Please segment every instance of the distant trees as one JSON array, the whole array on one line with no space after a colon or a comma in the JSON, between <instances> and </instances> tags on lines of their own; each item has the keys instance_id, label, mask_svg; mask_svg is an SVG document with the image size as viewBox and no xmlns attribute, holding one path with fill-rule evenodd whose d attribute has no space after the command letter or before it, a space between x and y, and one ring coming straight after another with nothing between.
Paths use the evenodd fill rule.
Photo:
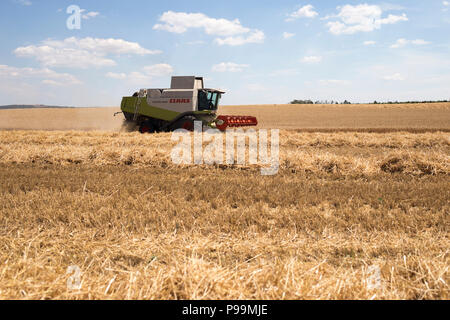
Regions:
<instances>
[{"instance_id":1,"label":"distant trees","mask_svg":"<svg viewBox=\"0 0 450 320\"><path fill-rule=\"evenodd\" d=\"M291 104L313 104L315 103L311 100L294 100L289 103Z\"/></svg>"},{"instance_id":2,"label":"distant trees","mask_svg":"<svg viewBox=\"0 0 450 320\"><path fill-rule=\"evenodd\" d=\"M313 101L309 99L300 100L294 99L296 100L291 101L290 104L341 104L337 101L331 100L332 101L326 100L318 100L313 102ZM351 103L346 100L343 102L340 103L342 104L349 104Z\"/></svg>"},{"instance_id":3,"label":"distant trees","mask_svg":"<svg viewBox=\"0 0 450 320\"><path fill-rule=\"evenodd\" d=\"M344 100L343 102L323 100L318 100L313 102L313 101L309 99L299 100L296 99L292 101L291 100L290 104L354 104L347 100ZM450 102L450 99L446 100L440 100L432 101L434 100L424 101L394 101L380 102L376 100L372 103L375 104L404 104L425 103L446 103Z\"/></svg>"},{"instance_id":4,"label":"distant trees","mask_svg":"<svg viewBox=\"0 0 450 320\"><path fill-rule=\"evenodd\" d=\"M435 100L417 101L394 101L396 102L391 101L385 102L381 102L384 104L406 104L423 103L445 103L450 102L450 98L449 100Z\"/></svg>"},{"instance_id":5,"label":"distant trees","mask_svg":"<svg viewBox=\"0 0 450 320\"><path fill-rule=\"evenodd\" d=\"M335 103L339 104L339 103L332 100L331 101L325 100L319 100L314 102L316 103L314 104L335 104Z\"/></svg>"}]
</instances>

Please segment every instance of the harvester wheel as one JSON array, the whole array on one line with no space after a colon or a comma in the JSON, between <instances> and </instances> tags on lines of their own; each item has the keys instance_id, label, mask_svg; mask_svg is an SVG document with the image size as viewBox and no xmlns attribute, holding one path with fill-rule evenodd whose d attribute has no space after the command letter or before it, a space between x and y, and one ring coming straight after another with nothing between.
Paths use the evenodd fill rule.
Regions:
<instances>
[{"instance_id":1,"label":"harvester wheel","mask_svg":"<svg viewBox=\"0 0 450 320\"><path fill-rule=\"evenodd\" d=\"M174 123L171 128L172 128L172 130L180 129L184 129L189 131L193 131L194 129L194 120L190 118L182 118Z\"/></svg>"},{"instance_id":2,"label":"harvester wheel","mask_svg":"<svg viewBox=\"0 0 450 320\"><path fill-rule=\"evenodd\" d=\"M181 128L189 131L193 131L194 129L194 121L191 119L184 119L182 123Z\"/></svg>"},{"instance_id":3,"label":"harvester wheel","mask_svg":"<svg viewBox=\"0 0 450 320\"><path fill-rule=\"evenodd\" d=\"M143 134L146 133L151 133L155 132L153 125L149 122L145 122L141 124L139 128L139 132Z\"/></svg>"}]
</instances>

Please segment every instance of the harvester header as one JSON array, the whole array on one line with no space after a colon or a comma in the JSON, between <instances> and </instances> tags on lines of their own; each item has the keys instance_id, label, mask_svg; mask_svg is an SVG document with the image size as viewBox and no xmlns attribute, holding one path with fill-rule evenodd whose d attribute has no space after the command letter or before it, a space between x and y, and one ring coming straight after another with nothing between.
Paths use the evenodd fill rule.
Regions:
<instances>
[{"instance_id":1,"label":"harvester header","mask_svg":"<svg viewBox=\"0 0 450 320\"><path fill-rule=\"evenodd\" d=\"M205 88L203 78L192 76L177 76L172 78L170 89L155 88L139 90L129 97L123 97L121 105L121 109L127 121L133 122L138 126L141 133L170 131L182 128L193 131L194 125L194 121L202 121L205 127L217 128L222 131L229 127L236 127L257 126L257 118L249 116L234 116L216 115L221 97L225 92L218 89Z\"/></svg>"}]
</instances>

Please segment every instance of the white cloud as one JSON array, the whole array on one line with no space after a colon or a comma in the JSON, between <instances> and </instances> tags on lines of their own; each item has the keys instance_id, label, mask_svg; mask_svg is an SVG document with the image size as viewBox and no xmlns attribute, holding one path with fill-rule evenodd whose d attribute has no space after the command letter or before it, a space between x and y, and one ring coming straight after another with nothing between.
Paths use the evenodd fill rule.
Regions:
<instances>
[{"instance_id":1,"label":"white cloud","mask_svg":"<svg viewBox=\"0 0 450 320\"><path fill-rule=\"evenodd\" d=\"M355 6L351 5L346 5L342 7L338 7L340 10L336 17L340 19L340 21L336 21L328 22L327 25L329 32L336 35L347 34L353 34L359 32L370 32L381 28L382 25L389 24L394 24L403 21L408 21L406 14L398 15L389 14L386 18L382 18L383 9L376 5L361 4Z\"/></svg>"},{"instance_id":2,"label":"white cloud","mask_svg":"<svg viewBox=\"0 0 450 320\"><path fill-rule=\"evenodd\" d=\"M232 36L224 38L216 38L215 41L218 45L225 45L236 46L243 45L247 43L263 43L265 38L264 32L257 30L254 31L247 36Z\"/></svg>"},{"instance_id":3,"label":"white cloud","mask_svg":"<svg viewBox=\"0 0 450 320\"><path fill-rule=\"evenodd\" d=\"M444 1L442 2L444 6L450 6L450 2L448 1Z\"/></svg>"},{"instance_id":4,"label":"white cloud","mask_svg":"<svg viewBox=\"0 0 450 320\"><path fill-rule=\"evenodd\" d=\"M16 3L26 6L31 6L32 4L32 2L28 0L15 0Z\"/></svg>"},{"instance_id":5,"label":"white cloud","mask_svg":"<svg viewBox=\"0 0 450 320\"><path fill-rule=\"evenodd\" d=\"M284 31L282 35L284 39L288 39L296 35L293 33L285 32Z\"/></svg>"},{"instance_id":6,"label":"white cloud","mask_svg":"<svg viewBox=\"0 0 450 320\"><path fill-rule=\"evenodd\" d=\"M402 81L406 79L399 73L394 73L396 74L384 76L383 78L384 80L393 81Z\"/></svg>"},{"instance_id":7,"label":"white cloud","mask_svg":"<svg viewBox=\"0 0 450 320\"><path fill-rule=\"evenodd\" d=\"M131 72L127 77L128 82L135 84L140 84L138 85L145 86L145 85L149 86L153 79L153 78L148 75L145 74L140 72Z\"/></svg>"},{"instance_id":8,"label":"white cloud","mask_svg":"<svg viewBox=\"0 0 450 320\"><path fill-rule=\"evenodd\" d=\"M364 41L363 44L367 46L374 45L377 43L374 41Z\"/></svg>"},{"instance_id":9,"label":"white cloud","mask_svg":"<svg viewBox=\"0 0 450 320\"><path fill-rule=\"evenodd\" d=\"M287 22L292 21L299 18L313 18L317 16L319 14L315 11L314 10L314 6L313 6L310 4L309 4L302 7L290 14L289 14L287 19L286 20Z\"/></svg>"},{"instance_id":10,"label":"white cloud","mask_svg":"<svg viewBox=\"0 0 450 320\"><path fill-rule=\"evenodd\" d=\"M154 79L158 77L165 76L173 74L174 70L172 66L168 64L155 64L142 68L143 72L130 72L129 74L123 73L119 73L109 72L105 74L106 77L118 80L126 80L131 83L142 84L140 85L150 84Z\"/></svg>"},{"instance_id":11,"label":"white cloud","mask_svg":"<svg viewBox=\"0 0 450 320\"><path fill-rule=\"evenodd\" d=\"M95 11L88 11L85 9L80 9L81 18L87 20L94 18L100 15L100 13ZM57 9L57 12L63 12L63 10L64 9L61 8Z\"/></svg>"},{"instance_id":12,"label":"white cloud","mask_svg":"<svg viewBox=\"0 0 450 320\"><path fill-rule=\"evenodd\" d=\"M192 45L200 45L205 43L205 42L201 40L198 40L194 41L190 41L185 44Z\"/></svg>"},{"instance_id":13,"label":"white cloud","mask_svg":"<svg viewBox=\"0 0 450 320\"><path fill-rule=\"evenodd\" d=\"M241 72L245 69L249 67L249 65L245 64L238 64L230 62L223 62L212 66L212 71L217 72Z\"/></svg>"},{"instance_id":14,"label":"white cloud","mask_svg":"<svg viewBox=\"0 0 450 320\"><path fill-rule=\"evenodd\" d=\"M86 20L88 20L88 19L97 17L100 13L98 12L93 11L85 13L86 11L85 9L81 9L80 12L82 14L81 17Z\"/></svg>"},{"instance_id":15,"label":"white cloud","mask_svg":"<svg viewBox=\"0 0 450 320\"><path fill-rule=\"evenodd\" d=\"M162 52L158 50L149 50L142 47L136 42L131 42L121 39L107 38L109 39L97 38L93 38L89 37L83 38L70 37L62 41L58 41L50 40L43 41L43 44L55 47L62 48L67 48L84 49L98 52L103 55L108 54L127 54L146 55L159 54Z\"/></svg>"},{"instance_id":16,"label":"white cloud","mask_svg":"<svg viewBox=\"0 0 450 320\"><path fill-rule=\"evenodd\" d=\"M19 57L34 57L45 66L56 67L84 68L93 67L99 67L112 66L116 65L115 61L109 59L90 51L84 50L64 48L58 48L47 46L28 46L26 47L19 47L13 52Z\"/></svg>"},{"instance_id":17,"label":"white cloud","mask_svg":"<svg viewBox=\"0 0 450 320\"><path fill-rule=\"evenodd\" d=\"M46 68L39 69L31 68L18 68L5 65L0 65L0 78L4 78L12 81L16 80L21 81L25 79L33 79L42 80L42 83L46 84L50 84L64 86L81 84L82 82L72 75L67 73L58 73L50 69Z\"/></svg>"},{"instance_id":18,"label":"white cloud","mask_svg":"<svg viewBox=\"0 0 450 320\"><path fill-rule=\"evenodd\" d=\"M183 33L192 28L203 28L206 34L211 35L229 36L238 34L247 33L251 29L243 27L238 19L232 21L225 19L219 19L211 18L201 13L189 13L168 11L168 12L163 13L159 20L165 24L158 24L154 25L153 29L158 30L163 30L175 33Z\"/></svg>"},{"instance_id":19,"label":"white cloud","mask_svg":"<svg viewBox=\"0 0 450 320\"><path fill-rule=\"evenodd\" d=\"M380 6L383 11L403 11L407 9L406 7L401 5L397 4L383 2L379 4L381 5Z\"/></svg>"},{"instance_id":20,"label":"white cloud","mask_svg":"<svg viewBox=\"0 0 450 320\"><path fill-rule=\"evenodd\" d=\"M401 38L402 39L398 39L395 44L391 45L391 48L399 48L404 46L408 44L409 42L408 40Z\"/></svg>"},{"instance_id":21,"label":"white cloud","mask_svg":"<svg viewBox=\"0 0 450 320\"><path fill-rule=\"evenodd\" d=\"M391 45L390 47L395 49L397 48L401 48L409 44L418 45L426 45L430 43L422 39L410 40L406 40L408 39L400 38L402 39L398 39L395 44Z\"/></svg>"},{"instance_id":22,"label":"white cloud","mask_svg":"<svg viewBox=\"0 0 450 320\"><path fill-rule=\"evenodd\" d=\"M106 74L106 78L107 77L115 79L123 79L127 78L127 74L123 73L119 73L109 72Z\"/></svg>"},{"instance_id":23,"label":"white cloud","mask_svg":"<svg viewBox=\"0 0 450 320\"><path fill-rule=\"evenodd\" d=\"M322 61L322 57L318 56L306 56L301 59L301 62L306 63L318 63Z\"/></svg>"},{"instance_id":24,"label":"white cloud","mask_svg":"<svg viewBox=\"0 0 450 320\"><path fill-rule=\"evenodd\" d=\"M62 41L56 40L45 40L39 45L32 45L18 48L13 52L20 57L33 57L45 66L52 67L86 68L91 67L103 67L116 65L115 61L105 56L110 55L130 54L143 55L148 55L161 53L161 51L142 48L138 43L130 42L120 39L111 39L91 38L89 37L80 39L75 37L71 37Z\"/></svg>"},{"instance_id":25,"label":"white cloud","mask_svg":"<svg viewBox=\"0 0 450 320\"><path fill-rule=\"evenodd\" d=\"M42 83L46 85L57 86L62 87L60 86L64 86L68 85L63 83L63 82L53 80L45 79L47 80L43 80Z\"/></svg>"},{"instance_id":26,"label":"white cloud","mask_svg":"<svg viewBox=\"0 0 450 320\"><path fill-rule=\"evenodd\" d=\"M327 80L319 80L319 84L327 86L330 85L349 85L350 83L350 81L345 80L329 79Z\"/></svg>"},{"instance_id":27,"label":"white cloud","mask_svg":"<svg viewBox=\"0 0 450 320\"><path fill-rule=\"evenodd\" d=\"M411 43L415 45L426 45L431 43L422 39L415 39L417 40L412 40Z\"/></svg>"},{"instance_id":28,"label":"white cloud","mask_svg":"<svg viewBox=\"0 0 450 320\"><path fill-rule=\"evenodd\" d=\"M148 66L144 67L143 69L146 74L150 76L163 76L172 74L174 71L173 67L171 65L167 64L154 64L156 65Z\"/></svg>"},{"instance_id":29,"label":"white cloud","mask_svg":"<svg viewBox=\"0 0 450 320\"><path fill-rule=\"evenodd\" d=\"M252 29L242 26L239 20L237 19L232 20L211 18L201 13L191 13L167 11L163 13L159 20L162 23L153 25L153 29L158 30L164 30L169 32L181 34L184 33L190 29L202 29L206 34L211 35L218 36L215 40L216 43L220 45L229 45L233 46L242 45L248 43L262 43L266 37L262 31L256 29Z\"/></svg>"}]
</instances>

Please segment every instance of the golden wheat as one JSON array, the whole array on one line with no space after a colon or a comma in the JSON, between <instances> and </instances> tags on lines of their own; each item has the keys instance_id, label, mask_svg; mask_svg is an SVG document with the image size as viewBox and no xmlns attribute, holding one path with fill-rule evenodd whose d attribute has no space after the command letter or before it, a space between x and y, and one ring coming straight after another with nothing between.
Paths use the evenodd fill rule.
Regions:
<instances>
[{"instance_id":1,"label":"golden wheat","mask_svg":"<svg viewBox=\"0 0 450 320\"><path fill-rule=\"evenodd\" d=\"M404 131L423 132L433 130L449 131L450 115L450 103L435 103L431 104L365 105L262 105L240 106L222 106L218 109L220 114L257 116L259 123L259 128L293 129L307 131L349 131L353 130L387 132L400 130ZM112 116L120 110L117 106L109 108L38 109L9 110L0 110L0 129L55 130L108 130L121 131L123 115Z\"/></svg>"}]
</instances>

